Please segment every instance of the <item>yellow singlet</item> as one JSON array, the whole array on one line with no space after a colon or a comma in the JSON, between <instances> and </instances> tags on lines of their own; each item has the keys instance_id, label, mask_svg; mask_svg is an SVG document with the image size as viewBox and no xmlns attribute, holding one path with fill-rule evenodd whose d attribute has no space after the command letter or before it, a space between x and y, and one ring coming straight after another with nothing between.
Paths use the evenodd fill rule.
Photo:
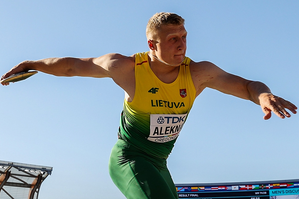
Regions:
<instances>
[{"instance_id":1,"label":"yellow singlet","mask_svg":"<svg viewBox=\"0 0 299 199\"><path fill-rule=\"evenodd\" d=\"M121 121L120 130L120 137L132 145L150 155L160 158L167 158L173 147L176 140L192 106L196 96L196 91L192 79L189 66L190 62L190 59L186 57L180 66L178 75L175 81L171 83L164 83L154 74L150 67L148 57L148 52L138 53L135 56L135 94L132 102L124 101L124 108Z\"/></svg>"}]
</instances>

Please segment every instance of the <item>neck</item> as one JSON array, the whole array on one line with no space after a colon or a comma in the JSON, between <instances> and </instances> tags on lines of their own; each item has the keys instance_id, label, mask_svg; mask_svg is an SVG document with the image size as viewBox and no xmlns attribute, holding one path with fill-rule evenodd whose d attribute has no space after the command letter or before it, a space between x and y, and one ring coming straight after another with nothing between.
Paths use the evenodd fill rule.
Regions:
<instances>
[{"instance_id":1,"label":"neck","mask_svg":"<svg viewBox=\"0 0 299 199\"><path fill-rule=\"evenodd\" d=\"M155 59L164 64L170 66L177 66L181 65L183 61L179 64L178 65L174 64L170 64L161 60L155 55L151 53L150 53Z\"/></svg>"}]
</instances>

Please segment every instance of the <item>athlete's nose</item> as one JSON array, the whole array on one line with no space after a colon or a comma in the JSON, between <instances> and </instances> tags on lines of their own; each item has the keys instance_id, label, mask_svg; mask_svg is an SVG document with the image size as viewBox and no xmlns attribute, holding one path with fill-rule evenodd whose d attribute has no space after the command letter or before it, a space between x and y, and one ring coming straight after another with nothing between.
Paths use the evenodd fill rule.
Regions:
<instances>
[{"instance_id":1,"label":"athlete's nose","mask_svg":"<svg viewBox=\"0 0 299 199\"><path fill-rule=\"evenodd\" d=\"M178 48L179 51L187 49L186 48L186 41L182 38L181 38L179 43Z\"/></svg>"}]
</instances>

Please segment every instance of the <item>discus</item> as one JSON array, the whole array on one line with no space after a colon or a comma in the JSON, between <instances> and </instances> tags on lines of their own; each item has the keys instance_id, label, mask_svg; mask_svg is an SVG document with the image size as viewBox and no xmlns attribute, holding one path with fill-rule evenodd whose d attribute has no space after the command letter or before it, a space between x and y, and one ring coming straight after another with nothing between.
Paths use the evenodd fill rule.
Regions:
<instances>
[{"instance_id":1,"label":"discus","mask_svg":"<svg viewBox=\"0 0 299 199\"><path fill-rule=\"evenodd\" d=\"M30 71L26 72L22 72L14 74L2 80L1 81L0 83L18 82L19 81L24 80L28 78L37 73L37 71Z\"/></svg>"}]
</instances>

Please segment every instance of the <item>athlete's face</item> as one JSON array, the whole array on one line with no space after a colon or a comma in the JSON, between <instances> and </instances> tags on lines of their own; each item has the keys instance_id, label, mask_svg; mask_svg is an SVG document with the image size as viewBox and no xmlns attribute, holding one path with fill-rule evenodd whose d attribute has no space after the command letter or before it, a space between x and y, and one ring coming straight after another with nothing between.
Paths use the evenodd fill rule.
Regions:
<instances>
[{"instance_id":1,"label":"athlete's face","mask_svg":"<svg viewBox=\"0 0 299 199\"><path fill-rule=\"evenodd\" d=\"M185 25L162 25L157 33L157 40L155 52L156 56L163 61L164 61L169 64L176 65L180 65L183 60L184 60L186 51L186 40L187 32L184 26Z\"/></svg>"}]
</instances>

